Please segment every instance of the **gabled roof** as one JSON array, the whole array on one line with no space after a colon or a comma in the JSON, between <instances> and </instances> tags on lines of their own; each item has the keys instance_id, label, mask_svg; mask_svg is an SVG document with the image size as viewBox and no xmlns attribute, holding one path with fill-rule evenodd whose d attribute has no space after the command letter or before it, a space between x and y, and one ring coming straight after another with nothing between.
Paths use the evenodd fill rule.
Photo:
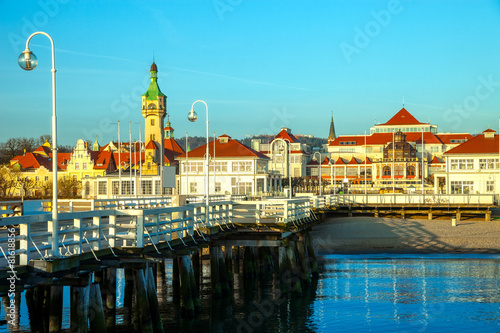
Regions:
<instances>
[{"instance_id":1,"label":"gabled roof","mask_svg":"<svg viewBox=\"0 0 500 333\"><path fill-rule=\"evenodd\" d=\"M234 139L229 139L227 143L221 143L220 140L214 140L209 143L209 152L212 156L215 148L215 158L228 157L256 157L260 158L269 159L267 156L262 153L258 152ZM190 151L189 152L189 158L203 158L206 153L206 144ZM185 152L178 156L180 158L186 158L186 154Z\"/></svg>"},{"instance_id":2,"label":"gabled roof","mask_svg":"<svg viewBox=\"0 0 500 333\"><path fill-rule=\"evenodd\" d=\"M336 164L347 164L345 160L343 158L339 157L335 163Z\"/></svg>"},{"instance_id":3,"label":"gabled roof","mask_svg":"<svg viewBox=\"0 0 500 333\"><path fill-rule=\"evenodd\" d=\"M67 169L67 164L71 159L71 157L72 153L58 153L57 155L57 159L58 169L65 170ZM50 156L52 157L52 153ZM52 170L52 169L53 168L49 169Z\"/></svg>"},{"instance_id":4,"label":"gabled roof","mask_svg":"<svg viewBox=\"0 0 500 333\"><path fill-rule=\"evenodd\" d=\"M440 159L435 156L433 158L429 164L443 164L444 162L444 161Z\"/></svg>"},{"instance_id":5,"label":"gabled roof","mask_svg":"<svg viewBox=\"0 0 500 333\"><path fill-rule=\"evenodd\" d=\"M454 154L499 154L499 136L497 135L491 138L485 138L484 134L478 135L463 143L454 148L451 149L443 154L449 155Z\"/></svg>"},{"instance_id":6,"label":"gabled roof","mask_svg":"<svg viewBox=\"0 0 500 333\"><path fill-rule=\"evenodd\" d=\"M282 129L271 141L271 142L278 138L280 138L293 143L298 143L299 141L292 133L288 133L285 129Z\"/></svg>"},{"instance_id":7,"label":"gabled roof","mask_svg":"<svg viewBox=\"0 0 500 333\"><path fill-rule=\"evenodd\" d=\"M318 162L316 160L312 159L306 164L309 166L319 165L318 164Z\"/></svg>"},{"instance_id":8,"label":"gabled roof","mask_svg":"<svg viewBox=\"0 0 500 333\"><path fill-rule=\"evenodd\" d=\"M151 140L147 143L146 148L147 149L158 149L158 148L155 142Z\"/></svg>"},{"instance_id":9,"label":"gabled roof","mask_svg":"<svg viewBox=\"0 0 500 333\"><path fill-rule=\"evenodd\" d=\"M367 156L365 161L363 162L367 164L372 164L372 162L370 158L368 157Z\"/></svg>"},{"instance_id":10,"label":"gabled roof","mask_svg":"<svg viewBox=\"0 0 500 333\"><path fill-rule=\"evenodd\" d=\"M173 152L178 154L182 154L185 152L183 148L179 145L175 139L171 138L169 139L164 139L164 149L169 150Z\"/></svg>"},{"instance_id":11,"label":"gabled roof","mask_svg":"<svg viewBox=\"0 0 500 333\"><path fill-rule=\"evenodd\" d=\"M355 157L350 158L352 159L346 164L360 164Z\"/></svg>"},{"instance_id":12,"label":"gabled roof","mask_svg":"<svg viewBox=\"0 0 500 333\"><path fill-rule=\"evenodd\" d=\"M110 162L114 159L114 155L112 152L106 151L102 151L98 156L97 160L95 160L94 169L108 169Z\"/></svg>"},{"instance_id":13,"label":"gabled roof","mask_svg":"<svg viewBox=\"0 0 500 333\"><path fill-rule=\"evenodd\" d=\"M376 125L374 126L391 125L409 125L424 124L420 122L403 107L400 111L393 116L390 120L383 124Z\"/></svg>"}]
</instances>

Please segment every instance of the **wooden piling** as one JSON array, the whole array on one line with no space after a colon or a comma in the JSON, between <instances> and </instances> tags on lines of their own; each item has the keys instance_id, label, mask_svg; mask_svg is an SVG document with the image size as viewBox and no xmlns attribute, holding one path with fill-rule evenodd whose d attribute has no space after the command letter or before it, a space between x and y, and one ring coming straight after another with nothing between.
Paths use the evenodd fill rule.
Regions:
<instances>
[{"instance_id":1,"label":"wooden piling","mask_svg":"<svg viewBox=\"0 0 500 333\"><path fill-rule=\"evenodd\" d=\"M90 328L92 332L102 333L106 333L106 323L105 319L102 299L101 294L99 282L95 282L90 285L89 290L89 316Z\"/></svg>"},{"instance_id":2,"label":"wooden piling","mask_svg":"<svg viewBox=\"0 0 500 333\"><path fill-rule=\"evenodd\" d=\"M105 302L103 302L106 321L106 325L109 330L113 330L116 324L116 268L112 267L104 268L104 272Z\"/></svg>"},{"instance_id":3,"label":"wooden piling","mask_svg":"<svg viewBox=\"0 0 500 333\"><path fill-rule=\"evenodd\" d=\"M124 268L124 307L128 309L132 309L132 304L134 289L134 282L133 269L128 267Z\"/></svg>"},{"instance_id":4,"label":"wooden piling","mask_svg":"<svg viewBox=\"0 0 500 333\"><path fill-rule=\"evenodd\" d=\"M153 333L153 328L151 318L148 298L145 277L143 269L134 269L134 285L136 302L136 307L135 312L137 315L137 319L139 323L141 333L142 332L149 333Z\"/></svg>"},{"instance_id":5,"label":"wooden piling","mask_svg":"<svg viewBox=\"0 0 500 333\"><path fill-rule=\"evenodd\" d=\"M432 220L433 218L433 214L431 210L429 210L428 213L428 220Z\"/></svg>"},{"instance_id":6,"label":"wooden piling","mask_svg":"<svg viewBox=\"0 0 500 333\"><path fill-rule=\"evenodd\" d=\"M50 298L49 321L49 333L56 332L60 332L62 327L62 320L63 298L63 286L50 286ZM101 295L99 293L99 297L102 303Z\"/></svg>"},{"instance_id":7,"label":"wooden piling","mask_svg":"<svg viewBox=\"0 0 500 333\"><path fill-rule=\"evenodd\" d=\"M280 287L283 293L288 293L290 290L290 281L291 273L289 267L286 247L284 246L280 246L279 249L279 279Z\"/></svg>"},{"instance_id":8,"label":"wooden piling","mask_svg":"<svg viewBox=\"0 0 500 333\"><path fill-rule=\"evenodd\" d=\"M255 276L255 270L253 260L253 250L251 247L245 246L243 250L243 267L244 277L247 278L254 278Z\"/></svg>"},{"instance_id":9,"label":"wooden piling","mask_svg":"<svg viewBox=\"0 0 500 333\"><path fill-rule=\"evenodd\" d=\"M70 331L78 333L84 333L88 332L88 320L89 298L89 286L71 286L71 297L70 316L71 320Z\"/></svg>"},{"instance_id":10,"label":"wooden piling","mask_svg":"<svg viewBox=\"0 0 500 333\"><path fill-rule=\"evenodd\" d=\"M192 317L195 315L194 302L193 304L191 285L191 279L189 270L190 266L190 258L186 255L182 255L177 258L179 266L180 278L180 298L181 312L183 316L188 317Z\"/></svg>"},{"instance_id":11,"label":"wooden piling","mask_svg":"<svg viewBox=\"0 0 500 333\"><path fill-rule=\"evenodd\" d=\"M286 247L287 252L287 256L291 274L291 290L294 294L302 296L302 290L301 281L299 277L299 268L297 264L297 262L296 255L293 242L289 242L291 243Z\"/></svg>"},{"instance_id":12,"label":"wooden piling","mask_svg":"<svg viewBox=\"0 0 500 333\"><path fill-rule=\"evenodd\" d=\"M174 294L174 295L179 293L180 283L179 263L176 257L175 256L172 262L172 286Z\"/></svg>"},{"instance_id":13,"label":"wooden piling","mask_svg":"<svg viewBox=\"0 0 500 333\"><path fill-rule=\"evenodd\" d=\"M299 265L298 263L301 282L302 280L305 285L311 285L311 276L308 257L307 256L307 248L305 244L303 236L302 236L295 242L299 261Z\"/></svg>"},{"instance_id":14,"label":"wooden piling","mask_svg":"<svg viewBox=\"0 0 500 333\"><path fill-rule=\"evenodd\" d=\"M218 246L217 256L218 256L219 271L221 290L222 296L228 296L230 293L227 270L224 257L224 254L221 246Z\"/></svg>"},{"instance_id":15,"label":"wooden piling","mask_svg":"<svg viewBox=\"0 0 500 333\"><path fill-rule=\"evenodd\" d=\"M200 282L200 278L201 274L200 275L201 270L200 253L200 251L196 251L192 253L191 257L193 269L193 272L196 284L199 289Z\"/></svg>"},{"instance_id":16,"label":"wooden piling","mask_svg":"<svg viewBox=\"0 0 500 333\"><path fill-rule=\"evenodd\" d=\"M229 286L229 287L233 287L234 283L233 270L233 250L232 246L225 246L224 251L225 270L226 270L227 279Z\"/></svg>"},{"instance_id":17,"label":"wooden piling","mask_svg":"<svg viewBox=\"0 0 500 333\"><path fill-rule=\"evenodd\" d=\"M210 249L210 262L211 276L212 296L215 298L221 298L222 294L220 279L219 265L218 254L218 247L216 246L211 246Z\"/></svg>"},{"instance_id":18,"label":"wooden piling","mask_svg":"<svg viewBox=\"0 0 500 333\"><path fill-rule=\"evenodd\" d=\"M157 296L157 290L155 282L155 276L152 267L148 267L146 273L147 278L146 279L147 291L147 295L151 318L154 333L163 333L164 329L162 321L160 314L160 311Z\"/></svg>"},{"instance_id":19,"label":"wooden piling","mask_svg":"<svg viewBox=\"0 0 500 333\"><path fill-rule=\"evenodd\" d=\"M306 234L305 239L307 250L308 260L310 265L311 273L313 278L318 278L319 276L319 272L317 258L316 258L311 238L309 234Z\"/></svg>"},{"instance_id":20,"label":"wooden piling","mask_svg":"<svg viewBox=\"0 0 500 333\"><path fill-rule=\"evenodd\" d=\"M189 270L190 284L193 302L194 308L196 313L201 312L201 304L199 296L199 285L197 282L194 271L194 268L191 260L187 260L189 261L186 263L190 265Z\"/></svg>"},{"instance_id":21,"label":"wooden piling","mask_svg":"<svg viewBox=\"0 0 500 333\"><path fill-rule=\"evenodd\" d=\"M233 271L234 272L238 274L240 273L240 260L242 256L241 255L240 247L238 246L234 246L233 249L233 258L234 262Z\"/></svg>"}]
</instances>

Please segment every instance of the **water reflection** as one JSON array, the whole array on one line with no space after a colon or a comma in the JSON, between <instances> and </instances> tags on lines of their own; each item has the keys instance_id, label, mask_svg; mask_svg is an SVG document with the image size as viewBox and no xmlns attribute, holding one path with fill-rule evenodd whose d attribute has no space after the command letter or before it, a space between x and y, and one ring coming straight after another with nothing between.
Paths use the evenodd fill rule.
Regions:
<instances>
[{"instance_id":1,"label":"water reflection","mask_svg":"<svg viewBox=\"0 0 500 333\"><path fill-rule=\"evenodd\" d=\"M265 270L255 279L243 278L243 269L235 269L233 292L231 296L221 299L212 299L211 292L209 261L203 261L199 278L202 312L194 318L181 318L179 294L172 288L172 268L171 261L166 262L164 274L160 271L157 280L159 304L166 332L302 332L367 331L448 332L455 331L454 327L459 327L464 331L500 331L500 283L498 278L500 257L490 256L460 257L391 255L387 256L324 256L319 280L313 280L311 285L304 288L302 298L282 293L276 274ZM126 275L122 268L117 273L117 332L134 332L134 315L128 304L133 304L133 295L127 288ZM22 296L19 332L30 332L29 323L33 313L27 311L28 305ZM69 288L64 289L64 313L69 315ZM69 328L69 316L65 315L62 327ZM3 321L0 325L0 332L10 331Z\"/></svg>"}]
</instances>

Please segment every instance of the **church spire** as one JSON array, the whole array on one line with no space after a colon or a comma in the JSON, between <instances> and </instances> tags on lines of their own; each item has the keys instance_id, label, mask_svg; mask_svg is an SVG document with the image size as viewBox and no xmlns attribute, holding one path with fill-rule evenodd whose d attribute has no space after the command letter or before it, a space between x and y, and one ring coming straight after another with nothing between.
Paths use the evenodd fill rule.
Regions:
<instances>
[{"instance_id":1,"label":"church spire","mask_svg":"<svg viewBox=\"0 0 500 333\"><path fill-rule=\"evenodd\" d=\"M331 118L330 129L328 139L328 143L329 143L335 140L336 138L334 125L333 118L333 110L332 113Z\"/></svg>"}]
</instances>

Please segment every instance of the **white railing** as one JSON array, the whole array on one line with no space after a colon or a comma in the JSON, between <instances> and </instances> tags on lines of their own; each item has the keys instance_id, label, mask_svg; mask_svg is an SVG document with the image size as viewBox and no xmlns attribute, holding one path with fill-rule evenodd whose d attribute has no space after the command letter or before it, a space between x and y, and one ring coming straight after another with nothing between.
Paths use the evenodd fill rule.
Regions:
<instances>
[{"instance_id":1,"label":"white railing","mask_svg":"<svg viewBox=\"0 0 500 333\"><path fill-rule=\"evenodd\" d=\"M273 223L296 224L311 221L314 219L311 212L311 204L309 198L297 198L292 200L286 199L271 199L259 201L241 201L233 210L233 219L234 223L255 223L264 225L267 223Z\"/></svg>"},{"instance_id":2,"label":"white railing","mask_svg":"<svg viewBox=\"0 0 500 333\"><path fill-rule=\"evenodd\" d=\"M178 207L163 207L139 209L108 209L67 213L59 213L58 218L59 227L57 234L52 236L52 214L44 214L3 218L0 219L0 227L10 226L14 225L16 230L15 240L20 243L14 252L18 265L27 265L31 259L45 259L53 256L51 244L53 236L58 239L56 256L69 256L76 255L86 252L94 252L106 248L112 248L126 246L142 248L148 245L152 245L156 248L156 244L166 243L170 246L169 242L175 239L180 239L184 243L184 238L192 239L196 231L203 238L200 228L217 226L223 229L228 228L232 221L232 202L212 203L209 207L209 221L206 220L205 208L204 204L195 204ZM0 244L7 244L10 238L7 234L7 229L2 229L0 235ZM3 257L0 262L0 268L8 267L7 258Z\"/></svg>"},{"instance_id":3,"label":"white railing","mask_svg":"<svg viewBox=\"0 0 500 333\"><path fill-rule=\"evenodd\" d=\"M312 207L316 208L321 208L330 207L338 205L424 205L443 206L454 205L477 206L492 206L496 204L495 199L495 195L491 194L404 194L395 193L397 194L346 194L336 195L314 196L306 196L310 199Z\"/></svg>"}]
</instances>

